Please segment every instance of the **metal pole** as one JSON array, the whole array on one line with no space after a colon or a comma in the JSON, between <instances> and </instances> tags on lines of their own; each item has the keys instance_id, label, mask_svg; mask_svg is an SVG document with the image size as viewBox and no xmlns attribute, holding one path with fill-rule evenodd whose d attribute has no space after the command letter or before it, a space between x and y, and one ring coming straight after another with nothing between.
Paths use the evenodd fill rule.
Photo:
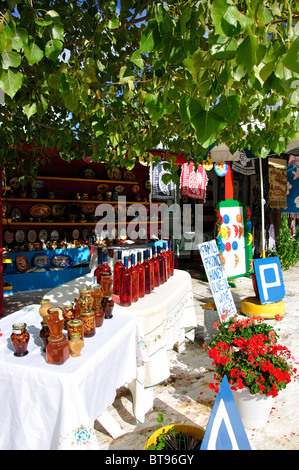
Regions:
<instances>
[{"instance_id":1,"label":"metal pole","mask_svg":"<svg viewBox=\"0 0 299 470\"><path fill-rule=\"evenodd\" d=\"M265 238L264 231L265 227L264 216L264 206L265 202L264 197L263 178L262 167L262 159L260 156L259 160L260 174L260 179L261 199L261 227L262 253L262 257L264 258L266 257L265 250Z\"/></svg>"}]
</instances>

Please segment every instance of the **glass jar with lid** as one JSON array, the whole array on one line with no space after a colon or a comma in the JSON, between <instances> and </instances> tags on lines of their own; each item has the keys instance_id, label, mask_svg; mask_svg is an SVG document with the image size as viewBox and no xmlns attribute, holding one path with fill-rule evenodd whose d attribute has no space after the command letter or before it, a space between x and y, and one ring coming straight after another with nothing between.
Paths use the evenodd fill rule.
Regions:
<instances>
[{"instance_id":1,"label":"glass jar with lid","mask_svg":"<svg viewBox=\"0 0 299 470\"><path fill-rule=\"evenodd\" d=\"M27 330L27 324L24 322L19 322L21 323L16 323L12 325L12 332L10 337L12 344L14 348L14 354L15 356L20 357L24 356L28 354L28 344L30 337L29 333Z\"/></svg>"},{"instance_id":2,"label":"glass jar with lid","mask_svg":"<svg viewBox=\"0 0 299 470\"><path fill-rule=\"evenodd\" d=\"M67 325L68 321L72 320L75 316L75 310L74 312L73 302L67 302L62 305L62 310L64 321L64 329L67 329Z\"/></svg>"},{"instance_id":3,"label":"glass jar with lid","mask_svg":"<svg viewBox=\"0 0 299 470\"><path fill-rule=\"evenodd\" d=\"M71 333L79 333L81 339L84 339L83 322L81 319L75 318L68 322L67 328L68 330L68 339L70 340Z\"/></svg>"},{"instance_id":4,"label":"glass jar with lid","mask_svg":"<svg viewBox=\"0 0 299 470\"><path fill-rule=\"evenodd\" d=\"M81 317L80 317L83 322L83 329L84 337L90 337L94 336L96 332L95 319L94 311L92 310L91 310L87 312L81 312Z\"/></svg>"}]
</instances>

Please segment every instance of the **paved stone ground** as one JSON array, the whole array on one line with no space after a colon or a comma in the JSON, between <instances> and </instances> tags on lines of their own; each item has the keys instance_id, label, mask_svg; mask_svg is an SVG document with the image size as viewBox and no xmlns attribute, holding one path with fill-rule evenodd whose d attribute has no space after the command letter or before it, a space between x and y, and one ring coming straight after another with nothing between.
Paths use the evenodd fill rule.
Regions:
<instances>
[{"instance_id":1,"label":"paved stone ground","mask_svg":"<svg viewBox=\"0 0 299 470\"><path fill-rule=\"evenodd\" d=\"M212 379L214 371L206 352L201 349L204 338L204 312L203 307L206 302L213 301L208 283L204 281L198 270L187 265L183 267L190 272L192 278L197 320L197 327L194 341L187 340L185 354L179 354L173 350L168 353L171 365L171 375L167 380L154 388L154 407L146 416L145 423L136 423L132 413L131 397L128 391L124 388L119 389L115 401L108 410L122 428L124 434L117 439L113 439L97 421L95 425L99 445L102 450L142 450L147 440L154 431L161 426L155 421L159 413L164 413L164 425L179 423L200 425L205 428L207 424L216 395L207 386ZM298 404L299 388L298 383L291 383L275 400L267 425L262 430L246 430L251 447L255 450L294 450L299 448L299 409ZM299 285L299 263L295 267L283 273L286 293L285 299L286 311L282 321L278 323L271 319L267 320L280 330L280 342L289 348L297 361L299 361L299 303L298 299ZM9 314L25 305L38 302L46 294L44 290L18 294L5 298L5 314ZM234 300L239 312L242 298L254 295L251 280L246 277L235 280L237 287L232 289Z\"/></svg>"}]
</instances>

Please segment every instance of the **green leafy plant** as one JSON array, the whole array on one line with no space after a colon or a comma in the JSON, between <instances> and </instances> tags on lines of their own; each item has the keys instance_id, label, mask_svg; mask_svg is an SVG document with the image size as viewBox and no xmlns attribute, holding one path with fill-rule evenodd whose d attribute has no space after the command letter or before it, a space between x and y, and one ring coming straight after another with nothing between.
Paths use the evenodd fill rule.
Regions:
<instances>
[{"instance_id":1,"label":"green leafy plant","mask_svg":"<svg viewBox=\"0 0 299 470\"><path fill-rule=\"evenodd\" d=\"M146 450L199 450L202 440L203 439L197 439L190 435L177 430L175 426L163 428L161 433L157 437L156 442L148 446ZM160 412L156 420L157 423L162 424L164 420L164 414Z\"/></svg>"},{"instance_id":2,"label":"green leafy plant","mask_svg":"<svg viewBox=\"0 0 299 470\"><path fill-rule=\"evenodd\" d=\"M268 250L267 256L278 256L280 260L281 267L283 270L287 270L294 266L298 263L299 259L299 228L297 228L295 236L291 237L291 231L288 225L288 221L287 214L283 214L281 221L281 225L279 230L279 234L276 239L276 242L272 250Z\"/></svg>"},{"instance_id":3,"label":"green leafy plant","mask_svg":"<svg viewBox=\"0 0 299 470\"><path fill-rule=\"evenodd\" d=\"M220 383L225 375L233 390L241 389L247 387L251 394L261 394L274 397L291 382L292 377L296 377L297 371L294 361L289 350L277 342L279 336L277 332L261 318L253 318L240 319L233 317L214 325L218 329L218 333L206 348L216 370L214 377L215 382L209 384L209 388L218 392ZM276 315L276 319L280 321L281 317Z\"/></svg>"},{"instance_id":4,"label":"green leafy plant","mask_svg":"<svg viewBox=\"0 0 299 470\"><path fill-rule=\"evenodd\" d=\"M181 432L177 432L175 428L171 428L170 430L164 433L160 434L157 438L157 442L147 447L147 450L199 450L202 441L200 441L191 436L188 436Z\"/></svg>"},{"instance_id":5,"label":"green leafy plant","mask_svg":"<svg viewBox=\"0 0 299 470\"><path fill-rule=\"evenodd\" d=\"M1 168L19 168L30 175L35 172L34 162L41 152L32 153L19 165L20 152L26 144L37 150L56 148L60 156L67 160L87 158L94 162L106 162L110 165L132 168L139 156L161 144L168 152L182 152L197 164L205 157L212 144L225 142L233 153L246 145L256 156L266 157L270 151L280 154L298 134L298 61L294 60L298 53L298 9L295 0L268 0L264 2L221 0L200 1L188 0L121 1L111 0L95 1L8 0L1 2L0 21L0 87L4 95L5 105L0 106L0 138L1 142L0 163ZM171 171L177 180L175 165L171 162Z\"/></svg>"}]
</instances>

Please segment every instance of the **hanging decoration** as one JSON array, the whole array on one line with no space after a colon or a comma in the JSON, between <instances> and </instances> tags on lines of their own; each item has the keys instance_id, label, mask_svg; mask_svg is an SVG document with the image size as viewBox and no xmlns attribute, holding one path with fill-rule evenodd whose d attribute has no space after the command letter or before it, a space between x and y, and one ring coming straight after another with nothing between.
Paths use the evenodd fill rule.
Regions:
<instances>
[{"instance_id":1,"label":"hanging decoration","mask_svg":"<svg viewBox=\"0 0 299 470\"><path fill-rule=\"evenodd\" d=\"M268 157L269 179L269 186L270 184L269 193L270 208L287 208L287 165L286 160L281 159L277 158L272 158Z\"/></svg>"},{"instance_id":2,"label":"hanging decoration","mask_svg":"<svg viewBox=\"0 0 299 470\"><path fill-rule=\"evenodd\" d=\"M203 167L205 171L209 171L212 170L214 165L212 160L210 154L208 155L206 160L203 160Z\"/></svg>"},{"instance_id":3,"label":"hanging decoration","mask_svg":"<svg viewBox=\"0 0 299 470\"><path fill-rule=\"evenodd\" d=\"M241 150L240 153L238 160L232 162L232 169L235 171L244 175L254 175L255 173L255 163L254 158L248 158L244 150Z\"/></svg>"},{"instance_id":4,"label":"hanging decoration","mask_svg":"<svg viewBox=\"0 0 299 470\"><path fill-rule=\"evenodd\" d=\"M152 162L151 165L150 177L151 185L151 198L158 200L175 200L175 185L172 180L166 185L162 180L162 176L171 172L169 170L165 170L163 166L163 162L161 161L155 166Z\"/></svg>"},{"instance_id":5,"label":"hanging decoration","mask_svg":"<svg viewBox=\"0 0 299 470\"><path fill-rule=\"evenodd\" d=\"M299 159L297 164L294 158L293 164L289 164L287 168L287 207L282 209L282 212L286 212L294 214L299 214Z\"/></svg>"},{"instance_id":6,"label":"hanging decoration","mask_svg":"<svg viewBox=\"0 0 299 470\"><path fill-rule=\"evenodd\" d=\"M215 162L214 167L214 169L217 175L221 177L225 176L227 173L229 168L227 162Z\"/></svg>"},{"instance_id":7,"label":"hanging decoration","mask_svg":"<svg viewBox=\"0 0 299 470\"><path fill-rule=\"evenodd\" d=\"M205 200L206 192L206 188L208 180L206 170L202 167L204 166L200 164L196 172L194 169L194 165L191 161L191 163L185 163L182 165L181 186L181 196L187 196L191 198Z\"/></svg>"}]
</instances>

